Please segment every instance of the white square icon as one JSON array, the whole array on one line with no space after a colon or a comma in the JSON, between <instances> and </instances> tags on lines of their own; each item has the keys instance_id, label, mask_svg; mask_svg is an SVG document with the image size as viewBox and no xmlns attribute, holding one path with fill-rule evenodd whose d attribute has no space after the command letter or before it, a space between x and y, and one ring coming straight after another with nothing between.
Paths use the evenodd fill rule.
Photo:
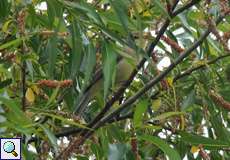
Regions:
<instances>
[{"instance_id":1,"label":"white square icon","mask_svg":"<svg viewBox=\"0 0 230 160\"><path fill-rule=\"evenodd\" d=\"M21 139L19 138L0 138L1 149L0 156L0 160L20 160L21 158Z\"/></svg>"}]
</instances>

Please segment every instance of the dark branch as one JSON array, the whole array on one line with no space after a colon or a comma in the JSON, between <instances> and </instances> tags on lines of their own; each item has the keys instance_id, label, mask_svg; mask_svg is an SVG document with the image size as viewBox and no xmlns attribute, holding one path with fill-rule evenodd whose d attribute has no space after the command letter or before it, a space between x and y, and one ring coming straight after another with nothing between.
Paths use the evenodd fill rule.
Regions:
<instances>
[{"instance_id":1,"label":"dark branch","mask_svg":"<svg viewBox=\"0 0 230 160\"><path fill-rule=\"evenodd\" d=\"M64 129L66 131L63 131L59 133L58 133L55 135L57 138L71 135L80 133L82 130L81 128L68 128ZM108 121L108 123L112 123L128 119L133 117L133 112L132 112L128 114L123 116L116 117Z\"/></svg>"},{"instance_id":2,"label":"dark branch","mask_svg":"<svg viewBox=\"0 0 230 160\"><path fill-rule=\"evenodd\" d=\"M206 64L202 64L204 65L200 65L196 67L194 67L185 71L184 73L176 75L174 79L173 80L174 82L178 80L179 79L184 78L182 77L188 76L195 71L201 69L201 68L205 68L206 66ZM213 64L222 59L230 56L230 54L226 54L221 56L220 56L212 60L207 62L208 65Z\"/></svg>"},{"instance_id":3,"label":"dark branch","mask_svg":"<svg viewBox=\"0 0 230 160\"><path fill-rule=\"evenodd\" d=\"M58 138L66 136L68 136L80 133L80 132L84 130L81 128L73 128L67 127L69 128L63 128L63 131L54 135ZM131 119L133 116L133 112L128 113L127 115L116 117L108 121L108 123L112 123L117 122L128 119ZM30 143L34 142L38 140L39 139L35 137L31 137L33 138L29 139L27 143L29 144Z\"/></svg>"},{"instance_id":4,"label":"dark branch","mask_svg":"<svg viewBox=\"0 0 230 160\"><path fill-rule=\"evenodd\" d=\"M188 9L196 4L202 0L190 0L192 1L187 4L179 8L174 12L173 13L172 15L175 16Z\"/></svg>"}]
</instances>

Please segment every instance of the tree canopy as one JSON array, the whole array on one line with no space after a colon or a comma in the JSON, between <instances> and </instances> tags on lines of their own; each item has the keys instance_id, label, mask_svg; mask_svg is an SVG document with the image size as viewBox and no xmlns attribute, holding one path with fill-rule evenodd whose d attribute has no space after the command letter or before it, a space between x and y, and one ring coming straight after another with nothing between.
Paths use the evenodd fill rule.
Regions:
<instances>
[{"instance_id":1,"label":"tree canopy","mask_svg":"<svg viewBox=\"0 0 230 160\"><path fill-rule=\"evenodd\" d=\"M208 160L213 159L217 160L230 159L230 60L230 49L229 45L230 33L230 2L225 0L91 0L0 0L0 131L1 137L11 138L22 137L22 159L72 159L83 160L87 159L130 160L152 159L167 160L188 160L199 159Z\"/></svg>"}]
</instances>

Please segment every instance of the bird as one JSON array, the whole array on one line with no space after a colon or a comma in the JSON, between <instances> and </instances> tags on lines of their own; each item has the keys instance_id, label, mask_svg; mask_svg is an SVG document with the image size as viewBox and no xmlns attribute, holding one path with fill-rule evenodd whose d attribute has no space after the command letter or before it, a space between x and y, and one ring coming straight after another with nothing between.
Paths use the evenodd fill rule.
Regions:
<instances>
[{"instance_id":1,"label":"bird","mask_svg":"<svg viewBox=\"0 0 230 160\"><path fill-rule=\"evenodd\" d=\"M123 55L118 57L118 61L117 62L115 75L114 88L115 90L119 88L130 76L132 72L141 59L141 55L136 52L135 50L128 47L124 47L120 54ZM74 114L81 116L84 111L87 107L89 103L92 100L100 93L103 88L103 79L102 69L100 69L96 71L96 76L94 76L94 81L93 85L88 86L83 93L75 108Z\"/></svg>"}]
</instances>

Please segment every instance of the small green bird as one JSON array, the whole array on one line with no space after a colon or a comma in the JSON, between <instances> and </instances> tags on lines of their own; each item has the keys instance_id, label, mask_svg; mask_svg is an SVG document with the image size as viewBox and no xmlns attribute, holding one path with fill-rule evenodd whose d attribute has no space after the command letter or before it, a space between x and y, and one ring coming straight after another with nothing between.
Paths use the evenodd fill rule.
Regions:
<instances>
[{"instance_id":1,"label":"small green bird","mask_svg":"<svg viewBox=\"0 0 230 160\"><path fill-rule=\"evenodd\" d=\"M122 57L117 63L115 77L114 88L115 90L119 88L130 76L135 67L138 63L140 60L140 55L136 55L138 54L133 50L129 48L125 49L124 49L126 57ZM101 78L95 82L92 86L87 89L86 90L82 96L76 108L75 112L77 115L81 115L84 111L91 100L92 100L99 94L100 94L103 88L103 79Z\"/></svg>"}]
</instances>

